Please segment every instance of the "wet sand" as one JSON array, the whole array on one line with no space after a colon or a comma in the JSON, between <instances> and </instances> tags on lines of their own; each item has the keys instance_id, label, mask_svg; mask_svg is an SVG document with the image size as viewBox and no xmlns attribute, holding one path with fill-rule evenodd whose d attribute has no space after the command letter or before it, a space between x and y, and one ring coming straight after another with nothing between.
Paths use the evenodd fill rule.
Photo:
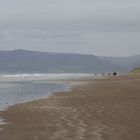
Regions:
<instances>
[{"instance_id":1,"label":"wet sand","mask_svg":"<svg viewBox=\"0 0 140 140\"><path fill-rule=\"evenodd\" d=\"M71 89L73 90L66 92L60 93L55 94L47 99L32 102L18 105L11 107L5 111L0 114L9 124L1 126L0 136L0 140L140 140L140 76L136 75L137 76L120 76L103 79L85 81L87 84L77 85Z\"/></svg>"}]
</instances>

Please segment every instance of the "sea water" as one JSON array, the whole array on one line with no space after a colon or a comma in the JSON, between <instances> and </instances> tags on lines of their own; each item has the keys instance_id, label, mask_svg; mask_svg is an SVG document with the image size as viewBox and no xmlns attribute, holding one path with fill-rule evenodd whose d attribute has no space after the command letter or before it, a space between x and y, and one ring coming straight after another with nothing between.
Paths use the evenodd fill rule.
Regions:
<instances>
[{"instance_id":1,"label":"sea water","mask_svg":"<svg viewBox=\"0 0 140 140\"><path fill-rule=\"evenodd\" d=\"M29 102L29 101L41 99L46 98L53 92L58 92L66 90L68 87L67 85L63 84L43 82L25 81L19 81L17 82L12 82L0 83L0 110L3 110L10 106L21 103Z\"/></svg>"},{"instance_id":2,"label":"sea water","mask_svg":"<svg viewBox=\"0 0 140 140\"><path fill-rule=\"evenodd\" d=\"M87 77L91 77L91 74L15 74L13 75L10 74L6 75L0 75L0 111L5 109L16 104L29 102L30 101L42 99L46 98L54 92L59 92L68 90L70 87L71 86L66 83L62 82L52 82L53 79L53 81L57 80L70 79L75 79Z\"/></svg>"}]
</instances>

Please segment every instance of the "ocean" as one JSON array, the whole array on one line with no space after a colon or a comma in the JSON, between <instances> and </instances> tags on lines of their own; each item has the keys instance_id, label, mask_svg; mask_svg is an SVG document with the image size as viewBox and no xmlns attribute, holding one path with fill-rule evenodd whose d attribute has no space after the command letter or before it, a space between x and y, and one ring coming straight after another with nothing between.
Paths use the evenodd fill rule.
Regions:
<instances>
[{"instance_id":1,"label":"ocean","mask_svg":"<svg viewBox=\"0 0 140 140\"><path fill-rule=\"evenodd\" d=\"M90 74L83 74L79 73L81 74L13 74L1 74L0 77L0 111L4 110L10 106L12 106L16 104L29 102L30 101L42 99L46 98L54 92L66 91L67 90L71 87L70 86L68 83L64 82L59 82L59 80L64 80L71 79L69 80L75 79L87 77L91 77L94 75Z\"/></svg>"}]
</instances>

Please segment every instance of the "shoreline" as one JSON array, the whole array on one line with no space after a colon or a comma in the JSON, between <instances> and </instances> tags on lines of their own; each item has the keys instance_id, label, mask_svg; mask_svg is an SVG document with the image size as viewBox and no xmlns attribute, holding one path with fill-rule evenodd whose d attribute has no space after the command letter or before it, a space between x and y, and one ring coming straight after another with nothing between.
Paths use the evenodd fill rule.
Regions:
<instances>
[{"instance_id":1,"label":"shoreline","mask_svg":"<svg viewBox=\"0 0 140 140\"><path fill-rule=\"evenodd\" d=\"M139 92L140 90L139 83L140 85L140 76L118 76L105 79L91 79L87 81L82 85L77 85L71 88L71 90L66 92L61 92L53 95L46 99L31 102L10 107L10 108L2 113L2 117L6 119L11 124L2 125L3 131L0 131L0 139L5 140L41 140L45 139L52 140L70 140L74 139L79 140L83 139L84 140L88 139L89 140L125 140L140 139L140 135L139 132L140 128L139 124L140 122L139 118L140 114L139 110L140 108L139 102L140 96Z\"/></svg>"},{"instance_id":2,"label":"shoreline","mask_svg":"<svg viewBox=\"0 0 140 140\"><path fill-rule=\"evenodd\" d=\"M28 82L39 83L53 84L64 85L65 87L66 88L61 91L56 91L52 92L46 97L38 99L33 99L29 101L18 103L16 103L12 105L10 105L6 107L0 109L0 128L3 125L8 124L5 119L1 117L2 112L4 112L10 108L12 108L12 107L21 105L30 103L43 100L46 100L52 96L55 96L53 95L58 94L62 92L66 92L64 93L71 91L74 86L76 86L81 85L86 83L89 78L79 79L80 78L76 79L57 79L47 80L47 81L43 79L42 81L42 79L34 80L33 79L29 81L27 80ZM2 83L17 82L16 80L10 79L10 82L9 80L7 81L6 79L6 82L5 81L3 82ZM26 82L25 78L24 81L19 81L22 82Z\"/></svg>"}]
</instances>

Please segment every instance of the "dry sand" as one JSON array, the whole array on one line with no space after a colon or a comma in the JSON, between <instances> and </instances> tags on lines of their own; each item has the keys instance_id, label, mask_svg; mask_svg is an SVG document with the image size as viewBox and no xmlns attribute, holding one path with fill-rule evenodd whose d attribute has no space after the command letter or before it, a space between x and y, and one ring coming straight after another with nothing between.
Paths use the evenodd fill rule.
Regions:
<instances>
[{"instance_id":1,"label":"dry sand","mask_svg":"<svg viewBox=\"0 0 140 140\"><path fill-rule=\"evenodd\" d=\"M24 104L17 105L9 108L8 110L1 113L1 116L6 119L9 123L0 127L4 129L0 133L0 140L140 140L140 76L135 76L122 76L99 80L89 80L87 84L82 85L78 85L68 92L56 94L52 96L45 100L36 101Z\"/></svg>"}]
</instances>

